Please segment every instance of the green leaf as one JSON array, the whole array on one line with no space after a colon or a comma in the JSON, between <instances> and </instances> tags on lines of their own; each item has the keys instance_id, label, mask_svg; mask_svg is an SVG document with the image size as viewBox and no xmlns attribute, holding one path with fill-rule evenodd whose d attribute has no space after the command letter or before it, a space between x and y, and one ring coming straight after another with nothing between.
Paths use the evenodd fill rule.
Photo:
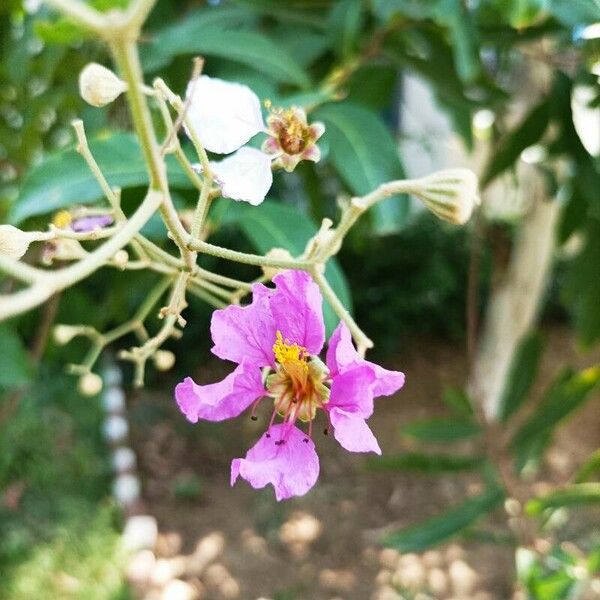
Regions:
<instances>
[{"instance_id":1,"label":"green leaf","mask_svg":"<svg viewBox=\"0 0 600 600\"><path fill-rule=\"evenodd\" d=\"M463 81L472 81L479 75L480 71L479 51L476 36L476 31L471 14L461 0L437 0L434 14L438 22L447 26L449 30L457 72Z\"/></svg>"},{"instance_id":2,"label":"green leaf","mask_svg":"<svg viewBox=\"0 0 600 600\"><path fill-rule=\"evenodd\" d=\"M490 488L481 494L470 498L439 515L419 525L401 530L385 537L383 543L402 552L417 552L435 545L451 537L475 522L479 518L490 511L501 503L504 497L503 492L498 488Z\"/></svg>"},{"instance_id":3,"label":"green leaf","mask_svg":"<svg viewBox=\"0 0 600 600\"><path fill-rule=\"evenodd\" d=\"M412 453L413 452L392 456L388 456L373 458L368 460L367 465L370 470L379 471L395 471L399 470L418 471L428 473L453 472L473 469L479 467L482 461L481 457L465 456L455 456L440 454L434 454Z\"/></svg>"},{"instance_id":4,"label":"green leaf","mask_svg":"<svg viewBox=\"0 0 600 600\"><path fill-rule=\"evenodd\" d=\"M522 151L526 148L538 142L546 130L550 119L550 105L549 100L545 99L531 110L522 122L508 133L496 146L496 150L484 171L481 181L481 186L485 187L495 178L513 165L519 158Z\"/></svg>"},{"instance_id":5,"label":"green leaf","mask_svg":"<svg viewBox=\"0 0 600 600\"><path fill-rule=\"evenodd\" d=\"M143 48L142 63L145 71L154 71L169 64L173 58L179 55L201 54L207 56L214 56L234 61L250 67L281 82L295 84L302 87L309 87L310 80L304 70L293 57L263 34L253 31L221 29L215 27L207 29L203 19L187 20L165 28L156 34L149 46Z\"/></svg>"},{"instance_id":6,"label":"green leaf","mask_svg":"<svg viewBox=\"0 0 600 600\"><path fill-rule=\"evenodd\" d=\"M355 195L364 195L373 190L381 184L404 176L404 171L399 158L396 142L387 128L377 114L368 109L350 102L324 104L313 112L314 120L322 120L326 126L324 138L329 144L329 158L344 181ZM378 203L371 211L375 230L379 233L390 233L399 229L405 224L408 212L408 200L406 196L397 196Z\"/></svg>"},{"instance_id":7,"label":"green leaf","mask_svg":"<svg viewBox=\"0 0 600 600\"><path fill-rule=\"evenodd\" d=\"M524 444L531 443L532 439L552 430L557 424L580 406L589 394L600 382L600 366L596 366L574 373L568 369L559 374L546 393L536 411L521 427L515 435L512 442L514 446L518 447Z\"/></svg>"},{"instance_id":8,"label":"green leaf","mask_svg":"<svg viewBox=\"0 0 600 600\"><path fill-rule=\"evenodd\" d=\"M445 404L453 410L458 413L469 417L473 417L473 410L471 401L465 391L458 388L448 387L444 389L442 398Z\"/></svg>"},{"instance_id":9,"label":"green leaf","mask_svg":"<svg viewBox=\"0 0 600 600\"><path fill-rule=\"evenodd\" d=\"M552 15L564 25L572 27L583 24L593 23L600 20L600 0L550 0L548 8Z\"/></svg>"},{"instance_id":10,"label":"green leaf","mask_svg":"<svg viewBox=\"0 0 600 600\"><path fill-rule=\"evenodd\" d=\"M296 209L269 199L259 207L254 207L240 203L232 203L223 217L222 224L230 223L239 226L258 251L265 253L275 247L285 248L295 255L301 254L304 250L307 242L318 230L317 226L303 213ZM346 308L351 310L352 306L350 292L344 274L334 258L328 262L325 274L330 284ZM340 320L328 304L324 304L325 321L328 334L332 332Z\"/></svg>"},{"instance_id":11,"label":"green leaf","mask_svg":"<svg viewBox=\"0 0 600 600\"><path fill-rule=\"evenodd\" d=\"M500 400L499 417L502 421L506 421L525 401L535 379L543 346L542 338L538 333L532 333L522 339L513 357L509 371L507 375Z\"/></svg>"},{"instance_id":12,"label":"green leaf","mask_svg":"<svg viewBox=\"0 0 600 600\"><path fill-rule=\"evenodd\" d=\"M2 351L0 354L0 389L15 389L27 384L31 376L32 368L29 356L18 334L15 329L6 323L0 324L0 338L2 341Z\"/></svg>"},{"instance_id":13,"label":"green leaf","mask_svg":"<svg viewBox=\"0 0 600 600\"><path fill-rule=\"evenodd\" d=\"M575 483L582 483L587 481L596 475L600 474L600 449L598 449L590 456L577 472L574 478Z\"/></svg>"},{"instance_id":14,"label":"green leaf","mask_svg":"<svg viewBox=\"0 0 600 600\"><path fill-rule=\"evenodd\" d=\"M476 423L469 419L447 418L431 418L426 420L416 421L403 426L401 430L403 435L411 437L421 441L434 443L453 442L465 439L473 436L481 432L480 428Z\"/></svg>"},{"instance_id":15,"label":"green leaf","mask_svg":"<svg viewBox=\"0 0 600 600\"><path fill-rule=\"evenodd\" d=\"M337 54L342 58L347 58L354 52L357 40L363 21L363 5L362 0L342 0L334 4L328 18L329 24L328 31Z\"/></svg>"},{"instance_id":16,"label":"green leaf","mask_svg":"<svg viewBox=\"0 0 600 600\"><path fill-rule=\"evenodd\" d=\"M574 506L600 503L600 483L579 483L555 491L543 496L530 500L526 505L526 511L530 516L538 515L548 508L558 508L568 506Z\"/></svg>"},{"instance_id":17,"label":"green leaf","mask_svg":"<svg viewBox=\"0 0 600 600\"><path fill-rule=\"evenodd\" d=\"M600 220L590 217L585 221L585 246L571 262L566 282L565 297L574 314L577 333L583 344L589 346L600 338L600 259Z\"/></svg>"},{"instance_id":18,"label":"green leaf","mask_svg":"<svg viewBox=\"0 0 600 600\"><path fill-rule=\"evenodd\" d=\"M423 19L427 18L431 15L432 9L431 3L423 2L423 0L372 0L371 4L373 12L380 20L387 21L396 16L405 16L414 19Z\"/></svg>"},{"instance_id":19,"label":"green leaf","mask_svg":"<svg viewBox=\"0 0 600 600\"><path fill-rule=\"evenodd\" d=\"M9 219L12 223L17 224L30 217L46 214L68 206L96 201L103 196L101 189L82 157L73 149L67 149L47 156L42 162L32 168L25 177L20 195L11 208ZM148 185L148 177L141 150L133 134L127 133L112 133L90 141L90 149L110 185L123 188ZM167 161L169 168L169 181L173 187L191 188L190 182L173 158L169 157Z\"/></svg>"}]
</instances>

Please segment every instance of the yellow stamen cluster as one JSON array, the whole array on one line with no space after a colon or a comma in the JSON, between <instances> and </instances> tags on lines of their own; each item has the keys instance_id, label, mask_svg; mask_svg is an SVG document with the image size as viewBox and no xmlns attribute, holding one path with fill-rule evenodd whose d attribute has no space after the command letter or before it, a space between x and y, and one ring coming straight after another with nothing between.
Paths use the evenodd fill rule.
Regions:
<instances>
[{"instance_id":1,"label":"yellow stamen cluster","mask_svg":"<svg viewBox=\"0 0 600 600\"><path fill-rule=\"evenodd\" d=\"M276 341L273 347L273 351L275 359L281 366L287 366L296 365L301 368L304 372L308 372L307 356L307 352L305 348L296 344L291 344L288 339L284 341L283 337L280 331L276 331Z\"/></svg>"}]
</instances>

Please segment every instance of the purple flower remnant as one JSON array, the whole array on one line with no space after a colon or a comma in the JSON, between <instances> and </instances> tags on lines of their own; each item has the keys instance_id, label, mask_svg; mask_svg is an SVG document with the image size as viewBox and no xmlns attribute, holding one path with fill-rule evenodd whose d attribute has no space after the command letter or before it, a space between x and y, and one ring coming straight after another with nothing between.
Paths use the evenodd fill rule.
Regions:
<instances>
[{"instance_id":1,"label":"purple flower remnant","mask_svg":"<svg viewBox=\"0 0 600 600\"><path fill-rule=\"evenodd\" d=\"M76 232L88 232L107 227L113 223L113 218L109 215L97 215L95 216L88 216L75 219L70 224L71 229Z\"/></svg>"},{"instance_id":2,"label":"purple flower remnant","mask_svg":"<svg viewBox=\"0 0 600 600\"><path fill-rule=\"evenodd\" d=\"M301 271L286 271L274 276L275 290L260 284L253 285L253 302L246 307L232 306L214 312L211 324L212 352L220 358L237 363L237 367L221 382L198 386L189 376L175 387L175 398L180 409L191 423L200 420L219 421L237 416L250 407L253 420L258 403L266 396L274 401L274 410L265 432L244 457L234 459L231 466L231 485L241 476L257 489L272 483L277 500L306 494L316 482L319 471L319 462L312 436L313 422L319 409L324 411L337 441L348 451L382 453L366 420L374 412L374 397L391 395L404 385L404 373L387 370L362 358L355 349L347 326L341 322L330 339L324 364L318 357L326 341L320 290L308 274ZM305 424L306 432L298 427L298 422Z\"/></svg>"}]
</instances>

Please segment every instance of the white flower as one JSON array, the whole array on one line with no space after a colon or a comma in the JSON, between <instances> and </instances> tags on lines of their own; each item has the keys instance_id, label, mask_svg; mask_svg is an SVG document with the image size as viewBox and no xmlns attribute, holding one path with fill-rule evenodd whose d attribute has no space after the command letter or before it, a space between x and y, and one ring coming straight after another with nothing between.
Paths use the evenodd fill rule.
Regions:
<instances>
[{"instance_id":1,"label":"white flower","mask_svg":"<svg viewBox=\"0 0 600 600\"><path fill-rule=\"evenodd\" d=\"M273 179L271 167L271 158L261 151L251 147L242 147L238 151L221 161L211 163L211 167L221 187L222 195L227 198L246 201L253 205L258 205L263 201L271 186Z\"/></svg>"},{"instance_id":2,"label":"white flower","mask_svg":"<svg viewBox=\"0 0 600 600\"><path fill-rule=\"evenodd\" d=\"M265 128L259 100L255 93L247 86L237 83L229 82L204 75L189 83L186 94L189 103L188 116L192 126L203 145L208 151L220 154L227 154L236 150Z\"/></svg>"},{"instance_id":3,"label":"white flower","mask_svg":"<svg viewBox=\"0 0 600 600\"><path fill-rule=\"evenodd\" d=\"M478 194L478 183L477 176L471 171L467 169L447 169L432 174L417 181L417 185L412 193L421 199L425 206L439 218L454 224L464 224L469 220L475 206L481 203Z\"/></svg>"},{"instance_id":4,"label":"white flower","mask_svg":"<svg viewBox=\"0 0 600 600\"><path fill-rule=\"evenodd\" d=\"M79 76L79 89L81 97L88 103L95 107L102 107L111 103L127 89L127 84L109 69L97 63L89 63L81 72Z\"/></svg>"},{"instance_id":5,"label":"white flower","mask_svg":"<svg viewBox=\"0 0 600 600\"><path fill-rule=\"evenodd\" d=\"M201 76L196 82L190 82L187 89L188 115L192 128L206 149L214 153L222 154L235 153L220 161L211 162L211 168L220 187L223 197L258 205L263 201L272 184L272 164L270 156L254 148L241 146L257 134L265 129L258 97L247 86L205 76Z\"/></svg>"}]
</instances>

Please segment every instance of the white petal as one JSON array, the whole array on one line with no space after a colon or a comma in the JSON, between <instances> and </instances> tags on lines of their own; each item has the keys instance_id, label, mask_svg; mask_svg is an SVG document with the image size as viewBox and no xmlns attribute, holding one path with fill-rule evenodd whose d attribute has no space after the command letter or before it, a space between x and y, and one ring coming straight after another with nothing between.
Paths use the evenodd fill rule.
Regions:
<instances>
[{"instance_id":1,"label":"white petal","mask_svg":"<svg viewBox=\"0 0 600 600\"><path fill-rule=\"evenodd\" d=\"M579 137L583 145L590 155L595 156L600 156L600 109L589 106L595 97L595 90L592 86L582 85L578 85L573 88L571 99L571 106L574 126Z\"/></svg>"},{"instance_id":2,"label":"white petal","mask_svg":"<svg viewBox=\"0 0 600 600\"><path fill-rule=\"evenodd\" d=\"M271 158L259 150L249 147L244 147L222 161L211 162L211 167L221 185L223 197L246 201L253 205L258 205L263 201L272 184Z\"/></svg>"},{"instance_id":3,"label":"white petal","mask_svg":"<svg viewBox=\"0 0 600 600\"><path fill-rule=\"evenodd\" d=\"M238 83L229 82L203 75L195 82L190 82L187 89L186 96L194 92L189 105L188 114L192 126L206 149L211 152L225 154L232 152L239 148L260 131L264 129L264 126L259 99L249 87Z\"/></svg>"}]
</instances>

